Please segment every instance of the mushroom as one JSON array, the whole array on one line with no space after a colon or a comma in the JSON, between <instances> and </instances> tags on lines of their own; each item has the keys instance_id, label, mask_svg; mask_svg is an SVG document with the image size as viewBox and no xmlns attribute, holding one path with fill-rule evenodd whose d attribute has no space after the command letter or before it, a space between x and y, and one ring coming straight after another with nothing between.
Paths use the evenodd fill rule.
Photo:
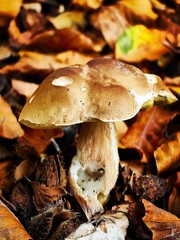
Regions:
<instances>
[{"instance_id":1,"label":"mushroom","mask_svg":"<svg viewBox=\"0 0 180 240\"><path fill-rule=\"evenodd\" d=\"M172 103L177 99L169 90L158 76L144 73L136 67L114 60L107 58L97 58L89 62L84 66L78 65L70 66L56 70L52 73L43 81L23 108L19 118L20 122L30 127L37 128L56 128L79 123L83 123L77 139L77 152L72 161L69 171L69 181L71 194L75 194L88 219L96 213L103 210L103 206L108 200L111 191L115 185L119 171L119 161L117 140L114 122L129 119L136 115L141 108L151 106L157 102Z\"/></svg>"}]
</instances>

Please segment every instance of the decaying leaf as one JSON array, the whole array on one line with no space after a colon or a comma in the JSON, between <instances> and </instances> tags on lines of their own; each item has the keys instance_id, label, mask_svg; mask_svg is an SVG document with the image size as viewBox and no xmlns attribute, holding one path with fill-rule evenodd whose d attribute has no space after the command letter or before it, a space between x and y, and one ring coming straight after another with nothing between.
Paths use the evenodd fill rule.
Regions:
<instances>
[{"instance_id":1,"label":"decaying leaf","mask_svg":"<svg viewBox=\"0 0 180 240\"><path fill-rule=\"evenodd\" d=\"M175 187L174 187L169 199L168 206L168 211L173 214L180 218L180 210L179 206L180 198L180 189L179 189Z\"/></svg>"},{"instance_id":2,"label":"decaying leaf","mask_svg":"<svg viewBox=\"0 0 180 240\"><path fill-rule=\"evenodd\" d=\"M21 127L11 109L11 108L5 100L0 96L0 136L2 136L11 139L15 138L20 137L24 134L24 132Z\"/></svg>"},{"instance_id":3,"label":"decaying leaf","mask_svg":"<svg viewBox=\"0 0 180 240\"><path fill-rule=\"evenodd\" d=\"M178 132L175 136L173 140L171 140L167 141L159 146L154 153L155 161L156 159L156 164L158 171L158 173L163 173L168 171L172 171L174 169L178 168L180 165L180 132Z\"/></svg>"},{"instance_id":4,"label":"decaying leaf","mask_svg":"<svg viewBox=\"0 0 180 240\"><path fill-rule=\"evenodd\" d=\"M121 142L123 146L129 149L129 148L133 148L137 150L140 156L142 162L146 162L150 159L153 154L154 151L157 147L159 142L162 137L162 133L166 126L168 122L175 113L174 113L166 108L157 106L150 109L142 112L134 124L130 127L129 128L125 135L122 137Z\"/></svg>"},{"instance_id":5,"label":"decaying leaf","mask_svg":"<svg viewBox=\"0 0 180 240\"><path fill-rule=\"evenodd\" d=\"M17 212L20 219L27 228L32 216L35 214L35 210L32 197L31 192L28 187L24 182L18 182L13 188L13 189L10 196L11 202L16 209L16 213Z\"/></svg>"},{"instance_id":6,"label":"decaying leaf","mask_svg":"<svg viewBox=\"0 0 180 240\"><path fill-rule=\"evenodd\" d=\"M180 218L180 209L179 205L180 199L180 173L178 170L177 175L177 179L175 183L174 182L174 187L172 192L169 198L168 207L168 211L173 214Z\"/></svg>"},{"instance_id":7,"label":"decaying leaf","mask_svg":"<svg viewBox=\"0 0 180 240\"><path fill-rule=\"evenodd\" d=\"M28 127L23 126L24 134L21 139L22 139L23 142L24 140L31 144L39 153L43 152L51 142L53 138L62 137L64 133L63 134L63 130L59 128L57 129L32 129Z\"/></svg>"},{"instance_id":8,"label":"decaying leaf","mask_svg":"<svg viewBox=\"0 0 180 240\"><path fill-rule=\"evenodd\" d=\"M142 175L144 176L135 177L134 180L133 189L136 195L146 199L152 202L154 202L161 199L166 195L167 191L167 184L166 180L155 175Z\"/></svg>"},{"instance_id":9,"label":"decaying leaf","mask_svg":"<svg viewBox=\"0 0 180 240\"><path fill-rule=\"evenodd\" d=\"M29 44L30 47L38 50L39 51L46 52L48 48L48 52L59 52L69 50L76 50L80 52L84 51L95 52L100 52L103 48L105 44L102 38L98 37L97 35L92 38L92 37L85 34L81 32L71 28L62 28L64 29L54 30L50 30L43 33L37 35L33 38Z\"/></svg>"},{"instance_id":10,"label":"decaying leaf","mask_svg":"<svg viewBox=\"0 0 180 240\"><path fill-rule=\"evenodd\" d=\"M7 158L3 161L2 159L0 162L0 187L1 189L5 189L7 191L12 187L13 181L13 174L15 170L15 165L13 159L9 159Z\"/></svg>"},{"instance_id":11,"label":"decaying leaf","mask_svg":"<svg viewBox=\"0 0 180 240\"><path fill-rule=\"evenodd\" d=\"M153 240L161 239L162 240L179 240L180 238L180 219L174 215L168 212L157 207L148 201L144 199L142 200L146 211L146 215L143 218L143 220L148 227L153 233Z\"/></svg>"},{"instance_id":12,"label":"decaying leaf","mask_svg":"<svg viewBox=\"0 0 180 240\"><path fill-rule=\"evenodd\" d=\"M20 240L18 239L28 240L32 239L30 236L23 227L19 221L11 211L0 201L0 239L3 240L8 240L6 239L13 240Z\"/></svg>"}]
</instances>

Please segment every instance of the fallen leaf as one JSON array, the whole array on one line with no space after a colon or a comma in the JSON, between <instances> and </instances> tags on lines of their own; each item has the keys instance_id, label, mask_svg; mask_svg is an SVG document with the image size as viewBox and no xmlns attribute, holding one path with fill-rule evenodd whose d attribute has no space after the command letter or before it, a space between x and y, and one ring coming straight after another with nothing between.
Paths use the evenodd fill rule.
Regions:
<instances>
[{"instance_id":1,"label":"fallen leaf","mask_svg":"<svg viewBox=\"0 0 180 240\"><path fill-rule=\"evenodd\" d=\"M12 79L12 87L20 94L26 96L27 99L29 99L37 88L38 88L39 85L37 84L23 81L14 79Z\"/></svg>"},{"instance_id":2,"label":"fallen leaf","mask_svg":"<svg viewBox=\"0 0 180 240\"><path fill-rule=\"evenodd\" d=\"M121 3L123 5L129 8L135 12L135 13L139 15L146 16L155 20L158 16L157 15L153 10L152 2L148 0L122 0Z\"/></svg>"},{"instance_id":3,"label":"fallen leaf","mask_svg":"<svg viewBox=\"0 0 180 240\"><path fill-rule=\"evenodd\" d=\"M0 201L0 236L1 240L8 240L6 239L13 240L20 240L18 239L28 240L32 239L30 236L23 227L19 221L11 211Z\"/></svg>"},{"instance_id":4,"label":"fallen leaf","mask_svg":"<svg viewBox=\"0 0 180 240\"><path fill-rule=\"evenodd\" d=\"M83 11L65 11L65 12L60 14L57 16L53 18L49 18L49 21L53 24L56 29L68 28L72 28L76 29L81 28L79 29L84 29L87 24L85 17L85 12Z\"/></svg>"},{"instance_id":5,"label":"fallen leaf","mask_svg":"<svg viewBox=\"0 0 180 240\"><path fill-rule=\"evenodd\" d=\"M143 216L143 220L148 227L153 233L153 235L152 240L158 240L156 239L167 240L179 240L180 238L180 219L174 215L164 210L157 207L148 201L144 199L142 201L144 205L146 213L144 217Z\"/></svg>"},{"instance_id":6,"label":"fallen leaf","mask_svg":"<svg viewBox=\"0 0 180 240\"><path fill-rule=\"evenodd\" d=\"M64 134L63 130L61 128L53 129L32 129L28 127L24 126L22 126L23 130L24 130L24 134L21 139L22 139L23 142L24 140L31 144L37 151L41 153L42 152L46 149L51 142L53 138L62 137Z\"/></svg>"},{"instance_id":7,"label":"fallen leaf","mask_svg":"<svg viewBox=\"0 0 180 240\"><path fill-rule=\"evenodd\" d=\"M65 65L59 62L55 55L49 54L44 54L36 52L24 51L20 51L19 54L20 58L18 62L12 65L7 65L1 69L0 68L0 73L11 76L17 74L28 75L32 77L33 77L35 83L35 79L40 78L41 80L57 68L64 67Z\"/></svg>"},{"instance_id":8,"label":"fallen leaf","mask_svg":"<svg viewBox=\"0 0 180 240\"><path fill-rule=\"evenodd\" d=\"M21 127L11 109L11 108L5 100L0 96L0 136L2 136L11 139L23 136L24 132Z\"/></svg>"},{"instance_id":9,"label":"fallen leaf","mask_svg":"<svg viewBox=\"0 0 180 240\"><path fill-rule=\"evenodd\" d=\"M97 24L96 22L98 22L98 28L99 28L103 35L106 41L113 50L117 39L123 32L125 30L131 25L126 17L128 14L131 16L131 11L123 6L119 4L120 5L112 5L105 7L101 8L98 13L94 13L94 17L92 14L91 18L92 24Z\"/></svg>"},{"instance_id":10,"label":"fallen leaf","mask_svg":"<svg viewBox=\"0 0 180 240\"><path fill-rule=\"evenodd\" d=\"M25 181L24 182L20 182L16 183L13 187L13 189L10 195L11 202L15 208L18 215L23 225L27 227L31 219L31 218L35 213L35 209L33 203L31 191L28 187L29 187Z\"/></svg>"},{"instance_id":11,"label":"fallen leaf","mask_svg":"<svg viewBox=\"0 0 180 240\"><path fill-rule=\"evenodd\" d=\"M174 187L172 192L169 198L168 205L168 211L173 214L180 218L180 209L179 205L180 199L180 188ZM180 182L175 182L178 183L180 186Z\"/></svg>"},{"instance_id":12,"label":"fallen leaf","mask_svg":"<svg viewBox=\"0 0 180 240\"><path fill-rule=\"evenodd\" d=\"M6 189L4 190L9 191L11 189L12 185L14 182L13 178L13 174L15 169L15 163L14 159L10 159L6 158L3 162L1 159L0 164L0 189Z\"/></svg>"},{"instance_id":13,"label":"fallen leaf","mask_svg":"<svg viewBox=\"0 0 180 240\"><path fill-rule=\"evenodd\" d=\"M154 155L158 172L160 174L167 172L169 172L179 167L180 165L180 132L178 132L175 136L173 140L166 141L166 142L162 144L155 150Z\"/></svg>"},{"instance_id":14,"label":"fallen leaf","mask_svg":"<svg viewBox=\"0 0 180 240\"><path fill-rule=\"evenodd\" d=\"M152 107L152 108L145 111L142 111L135 123L131 126L129 128L125 134L121 139L121 142L124 147L129 149L131 148L136 149L139 154L140 157L142 162L146 162L150 159L153 154L154 150L158 147L158 144L162 137L162 133L166 126L168 122L172 117L175 112L169 110L163 107L155 106L157 107Z\"/></svg>"},{"instance_id":15,"label":"fallen leaf","mask_svg":"<svg viewBox=\"0 0 180 240\"><path fill-rule=\"evenodd\" d=\"M86 0L72 0L72 4L77 5L78 5L85 8L96 9L100 7L103 1L104 0L90 0L92 1Z\"/></svg>"},{"instance_id":16,"label":"fallen leaf","mask_svg":"<svg viewBox=\"0 0 180 240\"><path fill-rule=\"evenodd\" d=\"M152 61L157 60L162 54L166 53L170 50L162 44L166 37L167 37L173 40L173 36L165 31L160 30L156 29L149 29L147 28L143 25L136 25L130 27L121 34L118 38L115 45L115 53L116 59L120 59L127 62L139 62L145 59Z\"/></svg>"},{"instance_id":17,"label":"fallen leaf","mask_svg":"<svg viewBox=\"0 0 180 240\"><path fill-rule=\"evenodd\" d=\"M93 37L81 32L71 28L62 28L64 29L54 30L50 30L43 33L37 35L33 38L29 44L29 47L38 50L38 51L47 52L47 48L49 52L59 52L69 50L76 50L80 52L84 51L93 52L100 52L103 48L105 44L103 40L97 35Z\"/></svg>"},{"instance_id":18,"label":"fallen leaf","mask_svg":"<svg viewBox=\"0 0 180 240\"><path fill-rule=\"evenodd\" d=\"M84 65L89 61L96 57L100 56L99 55L95 53L86 53L86 54L75 51L68 50L68 51L63 52L56 55L58 61L63 64L67 66L69 65L73 65L77 64Z\"/></svg>"}]
</instances>

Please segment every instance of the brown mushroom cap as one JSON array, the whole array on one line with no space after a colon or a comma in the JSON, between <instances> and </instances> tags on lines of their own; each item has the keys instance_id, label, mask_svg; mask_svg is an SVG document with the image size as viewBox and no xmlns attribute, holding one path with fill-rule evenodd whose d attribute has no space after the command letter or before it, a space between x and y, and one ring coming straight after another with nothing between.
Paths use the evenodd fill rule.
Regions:
<instances>
[{"instance_id":1,"label":"brown mushroom cap","mask_svg":"<svg viewBox=\"0 0 180 240\"><path fill-rule=\"evenodd\" d=\"M99 119L106 122L111 121L117 121L129 119L138 113L138 112L144 104L153 105L154 100L163 101L167 103L176 101L175 97L164 84L159 77L144 73L136 67L114 60L107 58L99 58L89 61L85 66L75 65L59 69L49 75L42 83L24 107L19 118L20 122L31 127L38 128L46 128L70 125L87 121L91 121L95 119Z\"/></svg>"}]
</instances>

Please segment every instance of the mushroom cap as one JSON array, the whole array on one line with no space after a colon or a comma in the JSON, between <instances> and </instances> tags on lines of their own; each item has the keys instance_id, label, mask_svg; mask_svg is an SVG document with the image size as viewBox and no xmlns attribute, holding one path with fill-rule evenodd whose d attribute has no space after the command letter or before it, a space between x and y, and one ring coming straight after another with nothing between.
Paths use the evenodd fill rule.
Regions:
<instances>
[{"instance_id":1,"label":"mushroom cap","mask_svg":"<svg viewBox=\"0 0 180 240\"><path fill-rule=\"evenodd\" d=\"M105 122L112 121L119 121L131 118L136 115L143 105L153 105L154 101L162 101L168 103L176 101L175 97L169 90L158 76L149 74L145 74L137 68L131 65L107 58L97 58L87 63L85 66L78 65L70 66L56 70L52 73L43 81L24 107L18 120L29 127L40 128L55 128L59 126L64 126L98 119Z\"/></svg>"}]
</instances>

